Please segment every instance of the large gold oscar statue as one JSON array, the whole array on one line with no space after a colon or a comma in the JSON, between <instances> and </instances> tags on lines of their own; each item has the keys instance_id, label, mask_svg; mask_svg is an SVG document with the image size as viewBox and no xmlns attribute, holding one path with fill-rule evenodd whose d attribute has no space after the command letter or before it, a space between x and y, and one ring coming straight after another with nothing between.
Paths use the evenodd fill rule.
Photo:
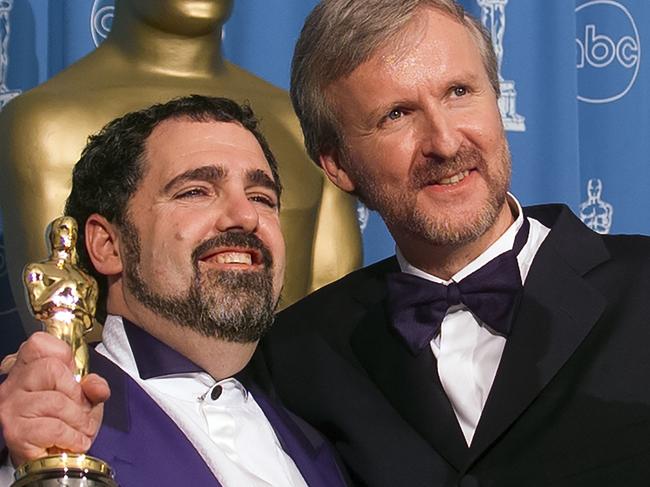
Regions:
<instances>
[{"instance_id":1,"label":"large gold oscar statue","mask_svg":"<svg viewBox=\"0 0 650 487\"><path fill-rule=\"evenodd\" d=\"M287 248L288 261L282 306L290 304L311 291L357 267L361 262L361 245L354 200L333 187L304 153L300 130L286 93L223 59L220 46L222 25L231 13L233 0L116 0L112 30L103 45L44 84L14 99L0 113L0 199L3 209L6 251L9 273L15 298L22 295L20 275L24 265L42 255L42 228L63 211L64 202L69 190L71 170L89 134L97 132L105 123L127 112L175 97L194 93L228 97L240 102L248 100L262 122L262 127L278 159L285 191L281 217ZM24 307L20 313L28 333L39 328Z\"/></svg>"}]
</instances>

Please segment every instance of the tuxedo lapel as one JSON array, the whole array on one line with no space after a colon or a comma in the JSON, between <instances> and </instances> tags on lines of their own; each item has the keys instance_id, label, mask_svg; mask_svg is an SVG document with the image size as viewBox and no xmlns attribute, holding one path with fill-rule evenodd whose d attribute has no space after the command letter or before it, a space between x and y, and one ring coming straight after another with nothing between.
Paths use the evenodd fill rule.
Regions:
<instances>
[{"instance_id":1,"label":"tuxedo lapel","mask_svg":"<svg viewBox=\"0 0 650 487\"><path fill-rule=\"evenodd\" d=\"M279 401L273 387L266 363L259 348L254 354L245 369L236 376L248 389L273 428L283 449L292 459L308 485L312 487L333 487L339 485L344 486L343 475L329 446L321 435L304 421L288 412Z\"/></svg>"},{"instance_id":2,"label":"tuxedo lapel","mask_svg":"<svg viewBox=\"0 0 650 487\"><path fill-rule=\"evenodd\" d=\"M119 485L152 485L165 486L185 485L189 479L196 485L220 485L192 444L173 421L141 388L114 364L93 350L91 350L91 370L105 378L111 387L111 396L105 406L103 422L98 435L89 453L106 461L114 468Z\"/></svg>"},{"instance_id":3,"label":"tuxedo lapel","mask_svg":"<svg viewBox=\"0 0 650 487\"><path fill-rule=\"evenodd\" d=\"M552 230L538 251L526 281L523 295L511 334L508 338L495 380L481 417L470 451L467 468L519 417L571 356L590 331L604 310L606 303L602 295L588 284L582 275L609 258L604 245L598 236L587 230L565 207L560 211Z\"/></svg>"},{"instance_id":4,"label":"tuxedo lapel","mask_svg":"<svg viewBox=\"0 0 650 487\"><path fill-rule=\"evenodd\" d=\"M357 297L366 311L352 334L351 344L355 354L370 377L402 418L444 458L456 469L460 469L465 462L467 451L467 447L463 440L463 436L450 404L439 381L436 363L432 353L427 349L417 356L412 355L406 346L391 330L387 321L385 273L380 273L372 276L367 284L360 289ZM398 270L396 259L387 272ZM409 448L404 444L393 444L398 449ZM417 444L411 447L418 448Z\"/></svg>"},{"instance_id":5,"label":"tuxedo lapel","mask_svg":"<svg viewBox=\"0 0 650 487\"><path fill-rule=\"evenodd\" d=\"M272 400L258 388L252 386L251 392L273 428L284 450L292 459L308 485L312 487L327 487L339 485L343 486L344 482L338 466L326 445L324 439L305 423L300 421L297 417L291 415L278 403Z\"/></svg>"}]
</instances>

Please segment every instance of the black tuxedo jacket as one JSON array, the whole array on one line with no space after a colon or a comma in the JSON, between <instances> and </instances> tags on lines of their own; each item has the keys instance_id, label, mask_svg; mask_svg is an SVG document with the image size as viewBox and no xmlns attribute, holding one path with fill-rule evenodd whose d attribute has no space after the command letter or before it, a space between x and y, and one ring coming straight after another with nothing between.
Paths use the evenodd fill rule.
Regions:
<instances>
[{"instance_id":1,"label":"black tuxedo jacket","mask_svg":"<svg viewBox=\"0 0 650 487\"><path fill-rule=\"evenodd\" d=\"M525 212L552 229L533 261L498 371L470 448L466 446L459 426L439 380L434 356L426 350L414 357L388 327L385 275L400 269L394 257L355 272L322 289L281 313L276 326L262 345L279 393L288 407L320 429L336 445L358 485L394 487L403 486L619 486L650 485L650 238L634 236L601 236L589 230L564 206L529 207Z\"/></svg>"}]
</instances>

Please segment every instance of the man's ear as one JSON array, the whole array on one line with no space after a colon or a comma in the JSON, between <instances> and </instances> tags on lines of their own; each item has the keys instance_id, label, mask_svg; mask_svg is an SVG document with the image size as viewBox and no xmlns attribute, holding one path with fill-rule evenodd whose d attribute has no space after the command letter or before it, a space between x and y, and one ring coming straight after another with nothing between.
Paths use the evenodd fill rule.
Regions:
<instances>
[{"instance_id":1,"label":"man's ear","mask_svg":"<svg viewBox=\"0 0 650 487\"><path fill-rule=\"evenodd\" d=\"M87 251L95 269L102 274L108 276L120 274L123 269L120 251L119 243L115 226L99 214L93 214L86 220L85 231L85 238Z\"/></svg>"},{"instance_id":2,"label":"man's ear","mask_svg":"<svg viewBox=\"0 0 650 487\"><path fill-rule=\"evenodd\" d=\"M341 164L341 157L338 150L332 149L328 151L321 153L319 157L320 165L329 179L338 187L342 190L349 193L353 193L355 189L355 186L348 174Z\"/></svg>"}]
</instances>

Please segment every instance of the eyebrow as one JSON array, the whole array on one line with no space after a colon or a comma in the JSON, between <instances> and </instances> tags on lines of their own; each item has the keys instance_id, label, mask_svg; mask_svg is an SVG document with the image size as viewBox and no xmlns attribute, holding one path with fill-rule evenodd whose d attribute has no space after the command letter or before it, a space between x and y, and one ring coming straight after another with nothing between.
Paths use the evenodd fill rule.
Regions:
<instances>
[{"instance_id":1,"label":"eyebrow","mask_svg":"<svg viewBox=\"0 0 650 487\"><path fill-rule=\"evenodd\" d=\"M204 166L192 169L178 175L171 180L164 186L163 191L165 193L169 192L176 186L187 181L197 181L195 180L210 182L217 182L226 178L227 172L223 166L217 166L211 165L209 166Z\"/></svg>"},{"instance_id":2,"label":"eyebrow","mask_svg":"<svg viewBox=\"0 0 650 487\"><path fill-rule=\"evenodd\" d=\"M196 168L187 171L176 176L165 185L163 189L163 193L168 193L176 186L188 181L204 181L214 183L218 182L226 178L228 173L227 169L223 166L218 166L210 165ZM246 172L246 179L248 184L264 187L273 191L279 199L280 193L280 189L276 181L269 176L266 172L261 169L252 169Z\"/></svg>"},{"instance_id":3,"label":"eyebrow","mask_svg":"<svg viewBox=\"0 0 650 487\"><path fill-rule=\"evenodd\" d=\"M257 169L255 170L251 170L247 172L246 177L249 184L264 187L269 189L273 191L279 199L280 193L280 189L278 185L275 180L270 177L266 172L261 169Z\"/></svg>"}]
</instances>

